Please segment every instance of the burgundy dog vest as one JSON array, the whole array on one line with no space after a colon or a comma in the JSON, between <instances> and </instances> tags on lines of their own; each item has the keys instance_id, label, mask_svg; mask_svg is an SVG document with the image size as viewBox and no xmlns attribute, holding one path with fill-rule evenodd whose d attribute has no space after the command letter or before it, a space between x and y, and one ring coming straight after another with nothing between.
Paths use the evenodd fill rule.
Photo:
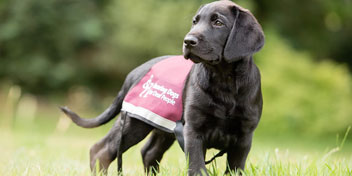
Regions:
<instances>
[{"instance_id":1,"label":"burgundy dog vest","mask_svg":"<svg viewBox=\"0 0 352 176\"><path fill-rule=\"evenodd\" d=\"M139 119L155 127L168 132L173 132L176 126L176 122L181 120L183 111L182 98L182 93L187 75L188 75L193 64L190 60L186 60L183 56L173 56L159 62L152 66L148 73L129 91L124 100L122 106L122 110L128 113L131 117Z\"/></svg>"}]
</instances>

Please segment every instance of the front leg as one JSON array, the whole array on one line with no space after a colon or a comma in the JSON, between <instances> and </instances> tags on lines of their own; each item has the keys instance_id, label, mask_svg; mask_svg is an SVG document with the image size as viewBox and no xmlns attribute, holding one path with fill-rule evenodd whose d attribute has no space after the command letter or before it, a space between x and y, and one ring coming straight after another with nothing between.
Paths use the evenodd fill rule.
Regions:
<instances>
[{"instance_id":1,"label":"front leg","mask_svg":"<svg viewBox=\"0 0 352 176\"><path fill-rule=\"evenodd\" d=\"M185 143L185 150L186 156L189 162L189 166L188 173L189 176L207 175L206 169L205 167L204 148L205 150L203 140L200 134L194 131L195 130L190 127L191 126L185 125L184 129Z\"/></svg>"},{"instance_id":2,"label":"front leg","mask_svg":"<svg viewBox=\"0 0 352 176\"><path fill-rule=\"evenodd\" d=\"M238 171L239 169L244 170L247 157L251 147L253 134L252 132L243 135L239 138L235 145L228 150L227 157L228 166L226 170L225 174L228 174L229 173L229 169L232 171Z\"/></svg>"}]
</instances>

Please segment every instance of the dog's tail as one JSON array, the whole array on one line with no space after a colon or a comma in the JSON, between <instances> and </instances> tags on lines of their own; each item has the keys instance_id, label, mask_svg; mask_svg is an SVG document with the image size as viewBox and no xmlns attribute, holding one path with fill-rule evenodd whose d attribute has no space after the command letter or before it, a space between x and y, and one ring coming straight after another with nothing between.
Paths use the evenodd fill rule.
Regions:
<instances>
[{"instance_id":1,"label":"dog's tail","mask_svg":"<svg viewBox=\"0 0 352 176\"><path fill-rule=\"evenodd\" d=\"M124 97L122 92L119 92L119 93L112 104L101 114L99 116L90 119L82 118L78 115L66 107L60 107L61 110L70 118L71 118L74 123L81 127L88 128L92 128L100 126L107 123L108 122L112 119L118 114L120 113L122 106L122 102Z\"/></svg>"}]
</instances>

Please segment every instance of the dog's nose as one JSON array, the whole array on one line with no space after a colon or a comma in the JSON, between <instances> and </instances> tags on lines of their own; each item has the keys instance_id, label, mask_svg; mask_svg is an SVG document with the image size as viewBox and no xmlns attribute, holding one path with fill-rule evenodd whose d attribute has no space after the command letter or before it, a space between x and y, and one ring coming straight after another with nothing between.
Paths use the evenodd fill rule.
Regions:
<instances>
[{"instance_id":1,"label":"dog's nose","mask_svg":"<svg viewBox=\"0 0 352 176\"><path fill-rule=\"evenodd\" d=\"M191 35L187 35L184 40L185 46L190 46L188 47L192 46L196 46L198 43L198 39L195 37Z\"/></svg>"}]
</instances>

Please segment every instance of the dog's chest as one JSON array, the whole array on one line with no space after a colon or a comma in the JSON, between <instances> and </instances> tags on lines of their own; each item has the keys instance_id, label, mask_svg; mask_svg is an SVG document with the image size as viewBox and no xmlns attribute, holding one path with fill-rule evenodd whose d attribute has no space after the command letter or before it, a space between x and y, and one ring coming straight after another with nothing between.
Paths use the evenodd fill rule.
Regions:
<instances>
[{"instance_id":1,"label":"dog's chest","mask_svg":"<svg viewBox=\"0 0 352 176\"><path fill-rule=\"evenodd\" d=\"M207 148L213 148L222 149L230 147L230 146L235 144L237 140L239 134L238 127L236 126L240 125L233 120L212 120L212 124L208 123L207 130L204 132L205 144Z\"/></svg>"},{"instance_id":2,"label":"dog's chest","mask_svg":"<svg viewBox=\"0 0 352 176\"><path fill-rule=\"evenodd\" d=\"M210 84L212 85L216 85L209 88L206 93L208 98L209 98L209 103L204 106L209 106L210 110L211 110L210 113L212 113L214 117L222 119L232 119L236 116L234 115L239 115L240 112L238 112L237 108L240 103L241 105L240 99L238 93L238 85L237 85L235 80L229 78L229 80L210 80Z\"/></svg>"}]
</instances>

